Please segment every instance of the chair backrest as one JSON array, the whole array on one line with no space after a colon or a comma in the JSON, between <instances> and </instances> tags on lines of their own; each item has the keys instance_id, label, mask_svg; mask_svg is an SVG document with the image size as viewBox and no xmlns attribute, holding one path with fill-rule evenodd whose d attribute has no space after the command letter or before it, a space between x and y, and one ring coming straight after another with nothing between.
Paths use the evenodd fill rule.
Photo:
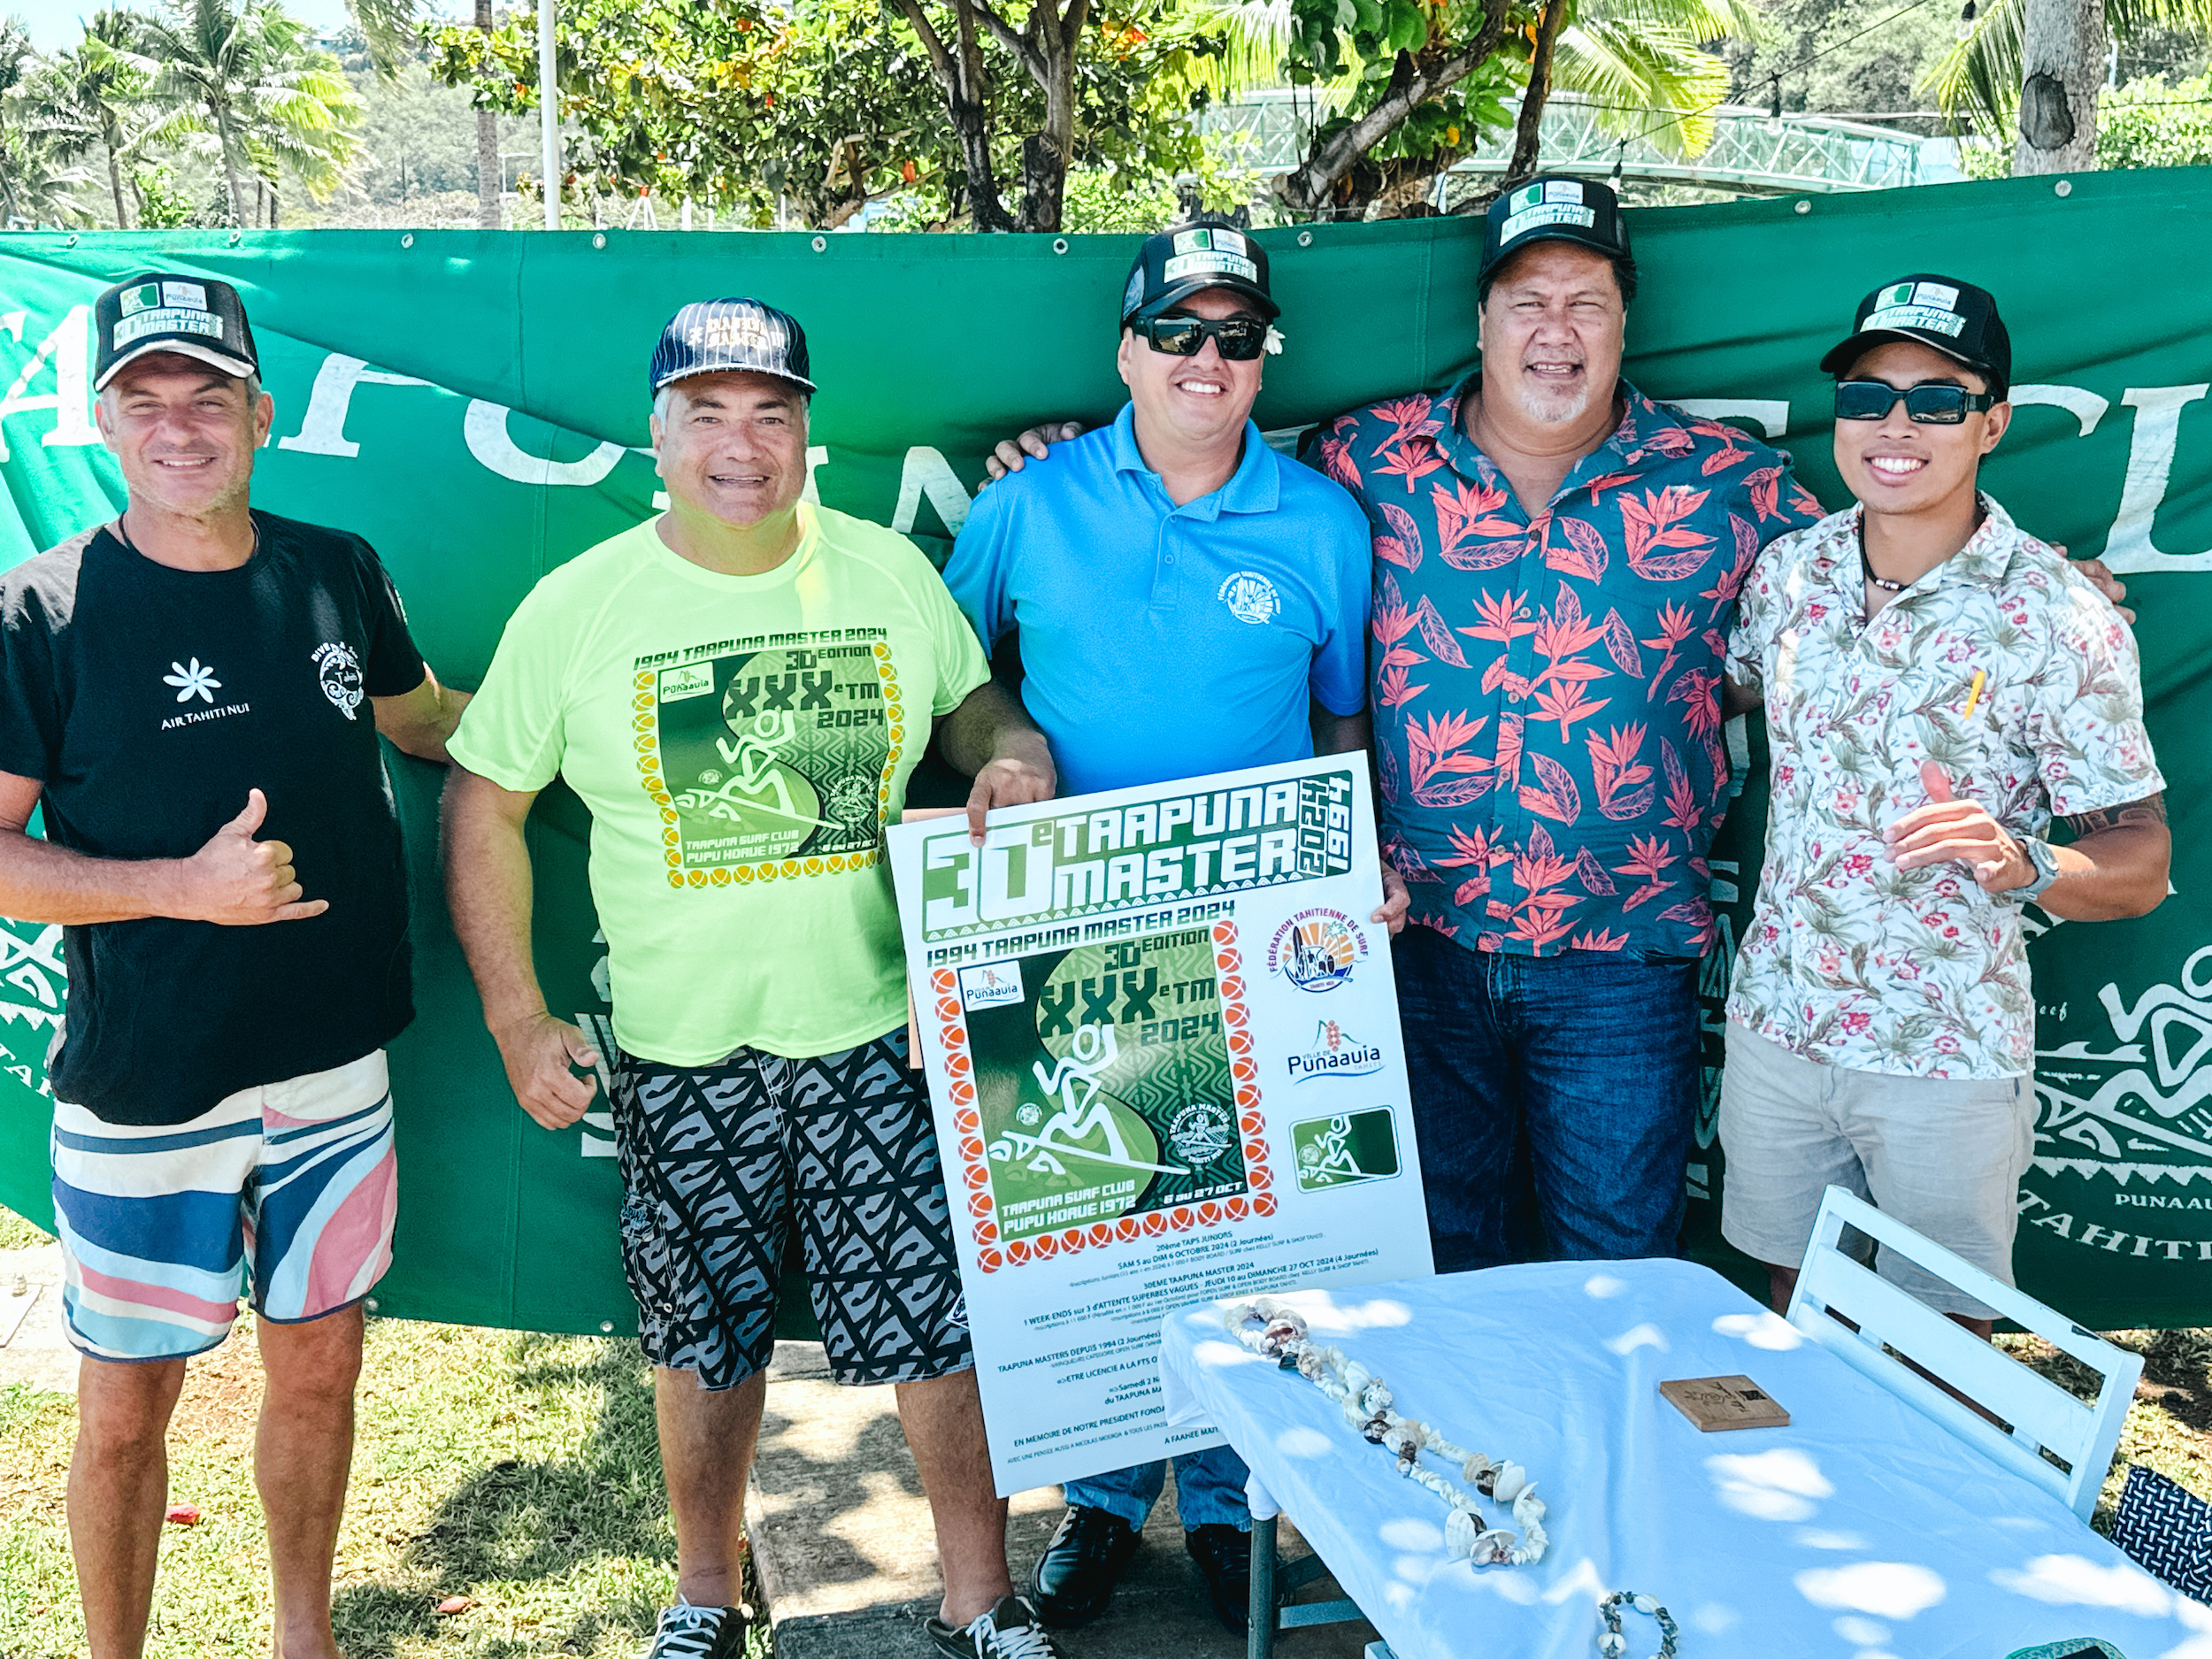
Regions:
<instances>
[{"instance_id":1,"label":"chair backrest","mask_svg":"<svg viewBox=\"0 0 2212 1659\"><path fill-rule=\"evenodd\" d=\"M2117 1348L1832 1185L1825 1192L1786 1317L1798 1330L2005 1467L2059 1496L2085 1521L2093 1510L2143 1365L2141 1356ZM1847 1225L1998 1312L2101 1374L2101 1387L2092 1406L1883 1279L1843 1251L1840 1238ZM1987 1409L2010 1426L2000 1427L1919 1373L1914 1365Z\"/></svg>"}]
</instances>

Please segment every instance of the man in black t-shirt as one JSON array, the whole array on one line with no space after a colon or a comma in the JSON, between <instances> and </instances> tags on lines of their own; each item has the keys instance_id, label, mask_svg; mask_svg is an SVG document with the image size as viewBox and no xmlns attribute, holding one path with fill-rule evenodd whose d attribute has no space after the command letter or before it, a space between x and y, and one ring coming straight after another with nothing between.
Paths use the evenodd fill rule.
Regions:
<instances>
[{"instance_id":1,"label":"man in black t-shirt","mask_svg":"<svg viewBox=\"0 0 2212 1659\"><path fill-rule=\"evenodd\" d=\"M96 303L97 423L129 489L124 515L0 575L0 914L66 926L66 1027L53 1059L55 1203L66 1271L64 1318L81 1352L80 1431L68 1494L73 1540L93 1659L136 1659L142 1649L165 1501L165 1432L189 1356L220 1343L250 1284L268 1384L257 1454L274 1565L277 1659L334 1659L328 1581L350 1455L364 1297L388 1263L396 1188L383 1048L411 1018L406 880L396 812L377 738L439 762L465 697L441 687L416 649L392 582L361 538L250 510L250 470L273 419L242 306L227 284L155 273L111 288ZM26 832L33 810L43 809L43 840Z\"/></svg>"}]
</instances>

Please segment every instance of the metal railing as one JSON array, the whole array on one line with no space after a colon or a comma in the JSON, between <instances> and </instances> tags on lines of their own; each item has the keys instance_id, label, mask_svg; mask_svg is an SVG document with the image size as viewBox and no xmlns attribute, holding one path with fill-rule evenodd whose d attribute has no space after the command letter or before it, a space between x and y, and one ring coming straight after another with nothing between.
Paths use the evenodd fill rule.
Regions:
<instances>
[{"instance_id":1,"label":"metal railing","mask_svg":"<svg viewBox=\"0 0 2212 1659\"><path fill-rule=\"evenodd\" d=\"M1724 105L1712 111L1716 137L1703 154L1690 158L1668 153L1647 137L1625 139L1602 124L1607 111L1573 95L1558 94L1546 104L1540 128L1540 165L1543 171L1604 178L1618 166L1624 179L1745 195L1836 193L1954 181L1962 179L1952 141L1898 133L1870 124L1816 115L1786 114L1777 119L1763 110ZM1304 157L1316 112L1327 111L1303 92L1271 89L1253 92L1203 112L1197 122L1203 133L1247 135L1250 165L1263 174L1287 173ZM1510 157L1513 134L1509 129L1486 134L1474 151L1450 168L1455 182L1502 173ZM1647 127L1667 112L1656 111L1641 123Z\"/></svg>"}]
</instances>

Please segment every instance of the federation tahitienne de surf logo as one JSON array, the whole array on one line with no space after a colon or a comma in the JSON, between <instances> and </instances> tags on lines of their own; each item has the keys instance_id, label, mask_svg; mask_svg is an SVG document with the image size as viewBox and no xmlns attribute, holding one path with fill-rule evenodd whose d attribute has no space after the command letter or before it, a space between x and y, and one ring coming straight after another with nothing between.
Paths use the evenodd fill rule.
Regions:
<instances>
[{"instance_id":1,"label":"federation tahitienne de surf logo","mask_svg":"<svg viewBox=\"0 0 2212 1659\"><path fill-rule=\"evenodd\" d=\"M1367 956L1368 946L1363 931L1348 917L1330 908L1301 910L1281 925L1270 941L1267 953L1268 969L1303 992L1323 994L1350 979L1357 964Z\"/></svg>"}]
</instances>

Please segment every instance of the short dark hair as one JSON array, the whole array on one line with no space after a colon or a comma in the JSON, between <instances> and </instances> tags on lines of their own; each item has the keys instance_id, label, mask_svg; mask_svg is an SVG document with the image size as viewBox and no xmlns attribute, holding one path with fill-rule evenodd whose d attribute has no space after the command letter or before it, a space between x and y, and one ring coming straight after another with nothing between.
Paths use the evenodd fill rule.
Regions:
<instances>
[{"instance_id":1,"label":"short dark hair","mask_svg":"<svg viewBox=\"0 0 2212 1659\"><path fill-rule=\"evenodd\" d=\"M1639 280L1636 264L1632 253L1624 252L1603 256L1610 265L1624 307L1632 303L1637 291ZM1518 250L1513 257L1501 262L1479 286L1478 299L1479 308L1486 306L1488 295L1498 278L1523 250Z\"/></svg>"}]
</instances>

